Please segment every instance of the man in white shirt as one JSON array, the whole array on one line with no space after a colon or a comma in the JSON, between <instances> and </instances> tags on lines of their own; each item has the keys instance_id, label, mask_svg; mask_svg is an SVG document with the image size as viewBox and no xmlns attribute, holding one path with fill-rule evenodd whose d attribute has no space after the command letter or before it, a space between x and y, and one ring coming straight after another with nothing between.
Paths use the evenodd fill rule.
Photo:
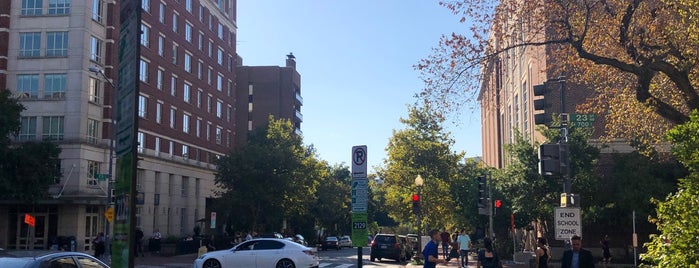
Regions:
<instances>
[{"instance_id":1,"label":"man in white shirt","mask_svg":"<svg viewBox=\"0 0 699 268\"><path fill-rule=\"evenodd\" d=\"M462 268L466 268L468 265L468 256L471 245L472 246L470 237L466 233L466 229L462 229L460 234L457 239L457 243L458 242L460 246L461 266Z\"/></svg>"}]
</instances>

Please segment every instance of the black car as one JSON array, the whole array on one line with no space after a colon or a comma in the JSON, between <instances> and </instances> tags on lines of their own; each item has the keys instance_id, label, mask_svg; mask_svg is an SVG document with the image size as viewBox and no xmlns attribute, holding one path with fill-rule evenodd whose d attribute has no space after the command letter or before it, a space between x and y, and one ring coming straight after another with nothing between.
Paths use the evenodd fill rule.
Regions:
<instances>
[{"instance_id":1,"label":"black car","mask_svg":"<svg viewBox=\"0 0 699 268\"><path fill-rule=\"evenodd\" d=\"M19 250L17 251L0 251L0 267L7 268L27 268L60 267L79 267L102 268L109 268L109 266L101 261L87 254L78 252L54 251L39 251Z\"/></svg>"},{"instance_id":2,"label":"black car","mask_svg":"<svg viewBox=\"0 0 699 268\"><path fill-rule=\"evenodd\" d=\"M339 240L337 237L329 236L330 237L326 237L322 244L322 248L323 250L332 249L340 250L341 248L340 243L339 245Z\"/></svg>"},{"instance_id":3,"label":"black car","mask_svg":"<svg viewBox=\"0 0 699 268\"><path fill-rule=\"evenodd\" d=\"M392 259L398 262L402 262L406 259L406 255L405 246L402 242L398 235L392 234L377 234L374 238L371 244L371 248L370 259L373 263L376 259L380 260L383 258Z\"/></svg>"}]
</instances>

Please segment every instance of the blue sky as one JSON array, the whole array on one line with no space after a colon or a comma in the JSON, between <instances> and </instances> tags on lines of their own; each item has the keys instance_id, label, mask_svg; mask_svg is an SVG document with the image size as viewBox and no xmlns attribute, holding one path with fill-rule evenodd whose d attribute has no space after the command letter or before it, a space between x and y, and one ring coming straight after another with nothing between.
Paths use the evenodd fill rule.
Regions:
<instances>
[{"instance_id":1,"label":"blue sky","mask_svg":"<svg viewBox=\"0 0 699 268\"><path fill-rule=\"evenodd\" d=\"M297 70L301 75L301 91L304 99L302 128L305 144L313 144L322 158L332 164L344 163L349 165L351 147L355 145L367 145L369 168L381 165L386 157L385 149L393 130L405 128L398 120L407 116L407 105L415 101L414 94L424 87L419 74L413 67L419 60L428 56L442 34L465 31L465 26L445 8L438 5L437 1L417 0L238 0L237 21L237 53L242 56L244 65L285 65L285 56L291 52L296 56ZM445 127L456 141L454 151L465 151L467 156L481 156L480 112L468 110L458 117L459 125L446 123Z\"/></svg>"}]
</instances>

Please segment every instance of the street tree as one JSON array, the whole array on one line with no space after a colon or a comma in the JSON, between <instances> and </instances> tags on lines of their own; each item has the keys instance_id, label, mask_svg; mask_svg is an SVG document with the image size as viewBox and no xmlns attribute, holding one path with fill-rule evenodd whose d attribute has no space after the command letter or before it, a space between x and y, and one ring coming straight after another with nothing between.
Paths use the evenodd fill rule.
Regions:
<instances>
[{"instance_id":1,"label":"street tree","mask_svg":"<svg viewBox=\"0 0 699 268\"><path fill-rule=\"evenodd\" d=\"M61 151L56 144L44 141L39 142L31 141L20 143L13 143L11 137L17 134L21 126L20 115L25 108L14 99L10 97L9 91L0 90L0 160L0 200L19 200L25 202L32 203L48 197L48 190L49 186L56 183L61 176L59 155Z\"/></svg>"},{"instance_id":2,"label":"street tree","mask_svg":"<svg viewBox=\"0 0 699 268\"><path fill-rule=\"evenodd\" d=\"M436 108L446 112L474 104L482 82L481 67L498 56L510 60L515 51L528 51L533 48L545 46L550 60L548 70L536 70L568 75L568 80L585 86L590 98L580 111L592 111L606 118L606 136L626 138L644 145L660 142L666 130L673 125L688 122L690 110L699 108L698 78L699 30L694 16L699 13L699 5L694 1L658 0L624 0L534 1L508 0L499 1L473 0L440 1L465 23L465 32L442 36L433 54L415 65L422 72L426 87L418 95Z\"/></svg>"},{"instance_id":3,"label":"street tree","mask_svg":"<svg viewBox=\"0 0 699 268\"><path fill-rule=\"evenodd\" d=\"M377 173L383 181L381 188L385 200L384 205L389 216L398 222L409 223L416 222L411 206L411 196L417 193L415 178L419 175L425 180L421 190L420 204L423 228L441 228L451 223L454 213L455 202L451 194L451 187L455 185L459 175L459 164L464 158L464 152L457 153L452 150L454 140L443 129L442 125L444 118L426 105L422 107L410 106L408 118L400 120L407 128L399 130L394 130L386 149L388 157L384 161L384 166L377 169Z\"/></svg>"},{"instance_id":4,"label":"street tree","mask_svg":"<svg viewBox=\"0 0 699 268\"><path fill-rule=\"evenodd\" d=\"M221 158L217 163L216 185L221 189L219 193L220 211L226 211L231 224L243 229L265 231L279 231L275 227L281 227L283 221L299 215L306 215L310 206L315 202L314 194L320 177L327 171L325 163L317 159L315 153L311 148L303 146L302 137L295 134L293 124L288 120L269 117L269 124L254 131L250 136L246 145L239 149Z\"/></svg>"},{"instance_id":5,"label":"street tree","mask_svg":"<svg viewBox=\"0 0 699 268\"><path fill-rule=\"evenodd\" d=\"M348 234L350 231L350 224L351 220L350 216L351 192L351 178L349 168L343 165L338 165L332 166L326 165L326 171L323 172L323 176L318 177L318 184L315 195L316 199L310 209L309 214L314 220L318 227L331 231L335 235Z\"/></svg>"},{"instance_id":6,"label":"street tree","mask_svg":"<svg viewBox=\"0 0 699 268\"><path fill-rule=\"evenodd\" d=\"M678 190L668 196L663 200L655 200L657 207L657 216L651 218L651 222L655 224L660 234L651 235L651 241L645 244L648 251L641 258L646 262L645 267L699 267L699 244L696 239L699 235L699 215L697 211L699 204L699 157L699 140L696 135L699 131L699 114L696 110L690 114L690 120L684 124L677 126L668 132L668 138L673 145L672 151L677 158L690 172L688 176L680 180Z\"/></svg>"}]
</instances>

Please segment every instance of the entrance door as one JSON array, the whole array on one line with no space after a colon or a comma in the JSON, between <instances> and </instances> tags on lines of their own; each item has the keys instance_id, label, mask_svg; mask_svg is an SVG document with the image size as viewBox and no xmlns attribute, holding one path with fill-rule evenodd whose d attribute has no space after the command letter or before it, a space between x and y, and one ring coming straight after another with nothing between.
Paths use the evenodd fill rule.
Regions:
<instances>
[{"instance_id":1,"label":"entrance door","mask_svg":"<svg viewBox=\"0 0 699 268\"><path fill-rule=\"evenodd\" d=\"M16 238L16 245L10 245L10 248L21 249L48 249L47 240L48 242L48 217L47 213L34 213L35 223L34 227L29 226L28 224L24 223L25 214L18 214L16 222L17 229Z\"/></svg>"}]
</instances>

